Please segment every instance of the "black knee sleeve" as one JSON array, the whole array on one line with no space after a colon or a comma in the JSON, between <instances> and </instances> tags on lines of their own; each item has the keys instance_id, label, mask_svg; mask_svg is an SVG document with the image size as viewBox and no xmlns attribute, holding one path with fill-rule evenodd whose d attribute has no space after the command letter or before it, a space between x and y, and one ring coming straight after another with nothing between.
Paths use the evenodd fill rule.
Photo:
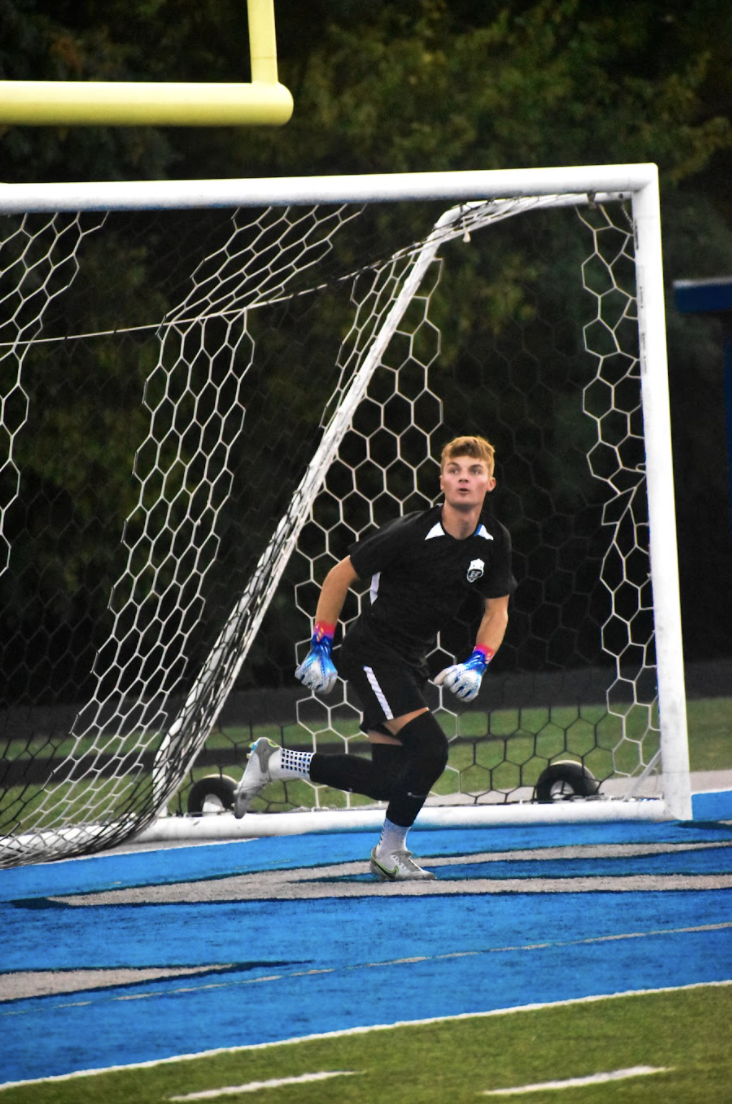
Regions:
<instances>
[{"instance_id":1,"label":"black knee sleeve","mask_svg":"<svg viewBox=\"0 0 732 1104\"><path fill-rule=\"evenodd\" d=\"M395 785L387 811L387 817L392 823L409 828L414 822L432 786L441 775L447 763L448 747L446 738L439 724L431 713L426 712L419 715L400 730L398 735L404 745L405 765L400 781Z\"/></svg>"},{"instance_id":2,"label":"black knee sleeve","mask_svg":"<svg viewBox=\"0 0 732 1104\"><path fill-rule=\"evenodd\" d=\"M444 771L448 757L448 745L447 740L438 722L431 713L426 712L419 715L400 730L399 735L406 753L408 762L405 773L404 780L408 782L411 789L426 796L431 787Z\"/></svg>"}]
</instances>

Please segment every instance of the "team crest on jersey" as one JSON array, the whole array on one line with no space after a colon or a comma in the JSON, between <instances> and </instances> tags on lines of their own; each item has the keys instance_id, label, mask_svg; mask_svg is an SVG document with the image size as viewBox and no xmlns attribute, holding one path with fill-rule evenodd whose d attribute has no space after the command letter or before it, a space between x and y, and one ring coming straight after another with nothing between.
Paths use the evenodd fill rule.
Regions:
<instances>
[{"instance_id":1,"label":"team crest on jersey","mask_svg":"<svg viewBox=\"0 0 732 1104\"><path fill-rule=\"evenodd\" d=\"M470 562L467 573L467 579L471 584L483 576L485 565L483 560L479 559L475 559Z\"/></svg>"}]
</instances>

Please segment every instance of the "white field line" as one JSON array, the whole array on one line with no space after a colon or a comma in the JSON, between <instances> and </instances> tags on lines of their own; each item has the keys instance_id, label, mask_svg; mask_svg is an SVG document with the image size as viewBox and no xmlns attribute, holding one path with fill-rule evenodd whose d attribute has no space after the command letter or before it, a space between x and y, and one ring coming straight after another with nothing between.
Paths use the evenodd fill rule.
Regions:
<instances>
[{"instance_id":1,"label":"white field line","mask_svg":"<svg viewBox=\"0 0 732 1104\"><path fill-rule=\"evenodd\" d=\"M682 992L732 985L732 979L718 981L694 983L688 985L626 991L511 1007L414 1020L364 1026L313 1034L274 1041L230 1047L216 1048L200 1052L179 1055L130 1064L75 1071L67 1074L0 1084L0 1094L5 1089L33 1084L67 1081L77 1077L94 1076L105 1073L143 1069L149 1069L184 1061L194 1061L226 1054L235 1054L328 1039L343 1038L399 1028L417 1027L463 1020L490 1018L600 1002L622 998L642 997L648 995Z\"/></svg>"},{"instance_id":2,"label":"white field line","mask_svg":"<svg viewBox=\"0 0 732 1104\"><path fill-rule=\"evenodd\" d=\"M638 1066L630 1068L559 1081L553 1081L509 1088L483 1091L480 1095L493 1096L502 1096L515 1095L552 1090L558 1090L617 1081L635 1077L661 1073L671 1072L670 1068L663 1067L657 1068L645 1066Z\"/></svg>"},{"instance_id":3,"label":"white field line","mask_svg":"<svg viewBox=\"0 0 732 1104\"><path fill-rule=\"evenodd\" d=\"M184 1102L197 1100L212 1099L226 1095L233 1095L290 1085L321 1081L336 1077L353 1075L358 1071L349 1071L327 1071L305 1074L286 1078L252 1082L242 1085L202 1091L184 1095L174 1096L167 1099L176 1102Z\"/></svg>"}]
</instances>

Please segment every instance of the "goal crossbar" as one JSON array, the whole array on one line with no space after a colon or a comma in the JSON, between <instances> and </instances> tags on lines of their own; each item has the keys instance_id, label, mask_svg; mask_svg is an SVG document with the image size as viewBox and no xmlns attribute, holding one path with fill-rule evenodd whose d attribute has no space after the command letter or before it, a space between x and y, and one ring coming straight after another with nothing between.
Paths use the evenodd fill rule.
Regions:
<instances>
[{"instance_id":1,"label":"goal crossbar","mask_svg":"<svg viewBox=\"0 0 732 1104\"><path fill-rule=\"evenodd\" d=\"M280 126L288 122L293 112L293 100L289 90L279 82L273 0L247 0L252 82L157 82L56 80L52 81L20 80L0 80L0 122L7 125L44 126L116 126L167 125L190 126L259 125Z\"/></svg>"},{"instance_id":2,"label":"goal crossbar","mask_svg":"<svg viewBox=\"0 0 732 1104\"><path fill-rule=\"evenodd\" d=\"M219 180L39 183L3 185L0 195L0 209L5 213L164 209L184 209L221 207L412 201L423 200L466 201L530 196L567 195L619 198L638 194L648 187L653 193L658 187L657 167L651 163L634 165L516 170L485 170L282 178L224 179Z\"/></svg>"}]
</instances>

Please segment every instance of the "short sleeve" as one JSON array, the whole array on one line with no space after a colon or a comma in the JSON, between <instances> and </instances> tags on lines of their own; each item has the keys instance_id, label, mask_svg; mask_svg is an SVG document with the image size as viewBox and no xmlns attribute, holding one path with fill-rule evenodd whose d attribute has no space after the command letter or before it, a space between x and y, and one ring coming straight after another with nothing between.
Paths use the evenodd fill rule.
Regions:
<instances>
[{"instance_id":1,"label":"short sleeve","mask_svg":"<svg viewBox=\"0 0 732 1104\"><path fill-rule=\"evenodd\" d=\"M404 548L404 537L411 515L397 518L387 523L371 534L350 546L349 551L351 562L359 578L366 579L382 571L400 557Z\"/></svg>"},{"instance_id":2,"label":"short sleeve","mask_svg":"<svg viewBox=\"0 0 732 1104\"><path fill-rule=\"evenodd\" d=\"M480 581L478 587L479 591L484 598L497 598L512 594L517 589L517 583L512 570L512 551L510 534L504 526L495 523L492 555L489 569Z\"/></svg>"}]
</instances>

